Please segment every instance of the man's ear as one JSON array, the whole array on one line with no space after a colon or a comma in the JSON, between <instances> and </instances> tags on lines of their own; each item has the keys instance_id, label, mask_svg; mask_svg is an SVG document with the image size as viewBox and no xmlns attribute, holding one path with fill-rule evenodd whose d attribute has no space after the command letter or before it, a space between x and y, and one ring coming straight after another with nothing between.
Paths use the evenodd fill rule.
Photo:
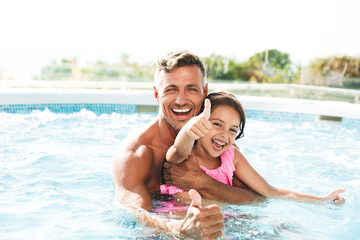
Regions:
<instances>
[{"instance_id":1,"label":"man's ear","mask_svg":"<svg viewBox=\"0 0 360 240\"><path fill-rule=\"evenodd\" d=\"M157 102L158 104L159 102L158 98L159 94L158 91L155 86L153 86L154 92L154 96Z\"/></svg>"},{"instance_id":2,"label":"man's ear","mask_svg":"<svg viewBox=\"0 0 360 240\"><path fill-rule=\"evenodd\" d=\"M204 99L208 94L208 83L206 83L204 89Z\"/></svg>"}]
</instances>

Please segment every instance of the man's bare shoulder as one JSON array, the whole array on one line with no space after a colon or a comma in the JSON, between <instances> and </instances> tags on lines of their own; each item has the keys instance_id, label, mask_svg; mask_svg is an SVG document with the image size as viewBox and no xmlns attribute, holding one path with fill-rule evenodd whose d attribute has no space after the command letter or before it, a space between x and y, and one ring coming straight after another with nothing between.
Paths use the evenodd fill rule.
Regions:
<instances>
[{"instance_id":1,"label":"man's bare shoulder","mask_svg":"<svg viewBox=\"0 0 360 240\"><path fill-rule=\"evenodd\" d=\"M123 142L122 144L116 152L115 154L115 158L120 159L118 158L125 160L129 158L138 157L150 157L148 156L152 154L152 147L151 149L152 144L151 140L155 133L157 129L157 126L156 121L149 125L145 128L137 131L128 136Z\"/></svg>"}]
</instances>

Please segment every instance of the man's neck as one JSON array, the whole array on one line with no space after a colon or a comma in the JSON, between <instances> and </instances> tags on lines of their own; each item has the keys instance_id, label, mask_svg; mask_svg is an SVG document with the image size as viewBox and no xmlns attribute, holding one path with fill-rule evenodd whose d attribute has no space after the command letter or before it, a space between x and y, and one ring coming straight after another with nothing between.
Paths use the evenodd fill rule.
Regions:
<instances>
[{"instance_id":1,"label":"man's neck","mask_svg":"<svg viewBox=\"0 0 360 240\"><path fill-rule=\"evenodd\" d=\"M165 144L169 144L170 147L173 144L176 137L179 131L174 129L168 122L166 119L162 118L159 116L158 120L159 136L161 136L162 140Z\"/></svg>"}]
</instances>

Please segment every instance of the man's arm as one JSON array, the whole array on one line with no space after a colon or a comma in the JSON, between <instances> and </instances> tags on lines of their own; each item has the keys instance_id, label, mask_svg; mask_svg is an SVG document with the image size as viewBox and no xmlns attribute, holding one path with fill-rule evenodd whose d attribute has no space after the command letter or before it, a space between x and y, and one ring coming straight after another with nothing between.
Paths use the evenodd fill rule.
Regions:
<instances>
[{"instance_id":1,"label":"man's arm","mask_svg":"<svg viewBox=\"0 0 360 240\"><path fill-rule=\"evenodd\" d=\"M149 177L152 163L152 152L145 146L141 146L135 150L119 151L115 156L113 162L113 178L115 189L115 199L127 207L142 208L147 210L151 210L152 206L152 202L151 197L147 188L145 184L148 177Z\"/></svg>"},{"instance_id":2,"label":"man's arm","mask_svg":"<svg viewBox=\"0 0 360 240\"><path fill-rule=\"evenodd\" d=\"M190 158L187 160L180 164L176 165L168 163L164 163L164 178L167 185L173 185L185 190L196 189L200 193L203 198L224 202L232 204L241 204L246 202L263 200L262 196L247 188L235 187L230 186L216 180L209 176L200 169L199 164L194 158Z\"/></svg>"},{"instance_id":3,"label":"man's arm","mask_svg":"<svg viewBox=\"0 0 360 240\"><path fill-rule=\"evenodd\" d=\"M134 210L137 218L147 226L168 232L178 234L191 238L216 238L222 235L221 231L224 227L223 222L223 217L218 206L214 205L201 208L198 203L190 205L185 218L181 220L171 220L167 221L157 218L149 213L152 207L152 200L146 185L146 181L150 173L153 159L152 152L146 146L142 146L135 151L123 151L116 154L113 161L113 179L115 187L115 200L121 204Z\"/></svg>"},{"instance_id":4,"label":"man's arm","mask_svg":"<svg viewBox=\"0 0 360 240\"><path fill-rule=\"evenodd\" d=\"M189 192L191 203L187 211L186 217L181 220L164 221L154 217L150 215L148 211L143 210L139 210L136 212L139 219L149 227L158 228L156 229L164 230L168 232L178 234L187 238L196 239L212 239L217 238L222 236L221 230L224 228L223 217L218 206L214 204L205 207L201 207L202 198L196 190L191 189Z\"/></svg>"}]
</instances>

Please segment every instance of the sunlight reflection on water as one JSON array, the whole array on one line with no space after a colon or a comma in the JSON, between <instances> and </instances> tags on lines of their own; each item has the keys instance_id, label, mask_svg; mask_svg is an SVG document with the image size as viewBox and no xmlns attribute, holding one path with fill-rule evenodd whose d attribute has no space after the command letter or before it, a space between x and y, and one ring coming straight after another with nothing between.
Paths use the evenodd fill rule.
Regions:
<instances>
[{"instance_id":1,"label":"sunlight reflection on water","mask_svg":"<svg viewBox=\"0 0 360 240\"><path fill-rule=\"evenodd\" d=\"M113 154L127 135L155 118L156 113L132 114L107 114L97 115L90 111L83 110L72 114L58 114L46 111L34 111L29 114L16 114L0 113L0 120L6 131L0 130L1 143L0 148L0 232L4 239L18 239L32 236L37 239L63 238L68 239L84 239L152 238L172 239L167 235L160 235L155 231L136 222L131 214L125 210L114 207L113 202L114 192L112 182L111 164ZM319 195L323 195L338 188L348 189L343 195L347 201L344 206L306 204L276 200L268 200L264 203L251 205L229 206L222 210L226 217L224 234L227 239L354 239L360 234L358 217L360 210L359 176L360 168L360 129L345 128L335 124L280 122L273 122L249 118L245 130L245 137L237 141L241 150L252 165L269 183L277 187Z\"/></svg>"}]
</instances>

